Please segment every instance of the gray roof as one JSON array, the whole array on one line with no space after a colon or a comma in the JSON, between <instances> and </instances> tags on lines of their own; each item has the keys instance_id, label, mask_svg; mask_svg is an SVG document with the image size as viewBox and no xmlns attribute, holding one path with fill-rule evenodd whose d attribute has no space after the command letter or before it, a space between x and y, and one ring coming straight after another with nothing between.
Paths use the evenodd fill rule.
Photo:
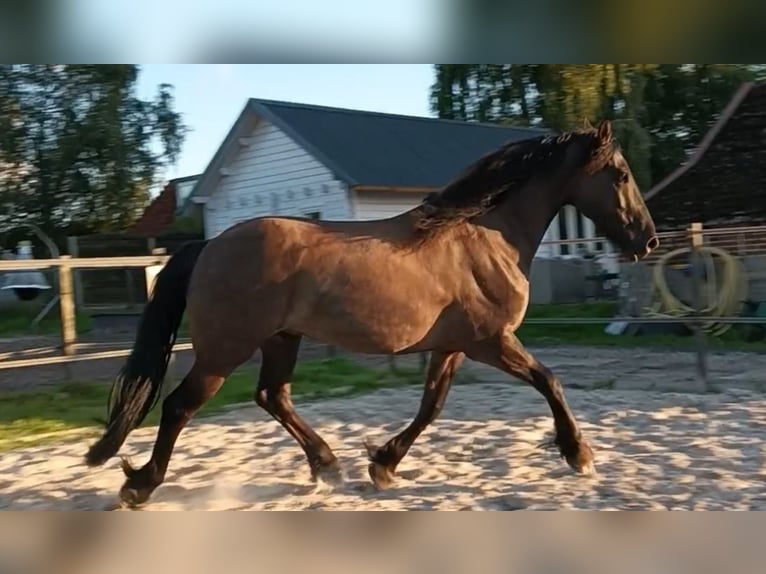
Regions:
<instances>
[{"instance_id":1,"label":"gray roof","mask_svg":"<svg viewBox=\"0 0 766 574\"><path fill-rule=\"evenodd\" d=\"M281 129L334 173L336 178L352 186L415 188L441 188L476 160L507 142L528 139L551 132L546 129L541 129L381 113L260 99L250 99L191 194L195 196L207 195L226 154L254 126L254 117L263 117Z\"/></svg>"},{"instance_id":2,"label":"gray roof","mask_svg":"<svg viewBox=\"0 0 766 574\"><path fill-rule=\"evenodd\" d=\"M379 113L266 100L251 99L249 105L258 114L270 120L336 173L337 177L350 185L397 187L442 187L477 159L507 142L526 139L544 134L548 130Z\"/></svg>"}]
</instances>

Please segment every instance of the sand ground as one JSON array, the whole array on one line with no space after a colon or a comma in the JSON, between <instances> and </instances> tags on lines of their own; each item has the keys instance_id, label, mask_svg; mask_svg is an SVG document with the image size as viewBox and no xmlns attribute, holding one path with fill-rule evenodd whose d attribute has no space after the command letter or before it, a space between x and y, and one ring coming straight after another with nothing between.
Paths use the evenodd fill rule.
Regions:
<instances>
[{"instance_id":1,"label":"sand ground","mask_svg":"<svg viewBox=\"0 0 766 574\"><path fill-rule=\"evenodd\" d=\"M684 354L659 362L637 356L635 350L577 351L548 349L538 353L567 384L566 396L596 454L597 477L585 478L574 475L555 453L537 448L553 427L546 401L531 388L506 381L503 375L472 363L465 366L479 382L456 384L440 419L423 434L400 465L398 483L389 491L376 492L368 480L362 441L367 436L380 444L408 423L418 407L420 388L387 389L363 396L331 399L298 405L299 412L320 432L334 449L346 473L346 484L335 489L311 484L302 450L277 423L255 406L243 406L216 417L194 421L180 437L165 484L158 489L146 510L206 509L279 510L423 509L486 510L554 509L766 509L766 401L759 390L761 365L728 356L711 366L719 391L706 393L678 392L693 385L693 356ZM123 478L116 459L99 469L87 469L81 462L88 442L82 440L15 451L0 456L0 509L100 509L112 505ZM122 450L138 465L148 458L156 429L146 428L133 433Z\"/></svg>"}]
</instances>

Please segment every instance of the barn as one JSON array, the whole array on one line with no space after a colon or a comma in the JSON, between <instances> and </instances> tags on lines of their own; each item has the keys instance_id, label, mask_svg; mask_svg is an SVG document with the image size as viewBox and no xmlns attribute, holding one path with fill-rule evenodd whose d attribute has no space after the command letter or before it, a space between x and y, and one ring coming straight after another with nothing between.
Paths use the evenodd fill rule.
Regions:
<instances>
[{"instance_id":1,"label":"barn","mask_svg":"<svg viewBox=\"0 0 766 574\"><path fill-rule=\"evenodd\" d=\"M260 99L250 99L190 193L189 201L203 206L205 236L210 239L238 222L254 217L275 214L341 220L365 220L391 217L416 206L427 193L438 190L478 158L509 141L518 141L543 134L547 130L380 113ZM595 237L591 221L567 207L550 226L546 239ZM544 256L566 255L567 246L544 245L537 255Z\"/></svg>"}]
</instances>

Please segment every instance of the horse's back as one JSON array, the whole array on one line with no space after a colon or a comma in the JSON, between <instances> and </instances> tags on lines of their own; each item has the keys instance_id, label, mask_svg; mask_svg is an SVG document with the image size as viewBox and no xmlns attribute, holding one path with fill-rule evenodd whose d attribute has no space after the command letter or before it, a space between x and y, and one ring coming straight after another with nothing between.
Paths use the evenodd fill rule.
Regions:
<instances>
[{"instance_id":1,"label":"horse's back","mask_svg":"<svg viewBox=\"0 0 766 574\"><path fill-rule=\"evenodd\" d=\"M317 293L357 288L370 288L395 271L407 275L420 268L420 264L413 260L417 257L387 237L389 233L380 222L363 222L327 221L287 217L270 216L252 219L230 227L218 236L210 240L199 259L192 280L191 289L207 297L238 297L245 292L251 297L256 291L277 287L305 290L310 289Z\"/></svg>"}]
</instances>

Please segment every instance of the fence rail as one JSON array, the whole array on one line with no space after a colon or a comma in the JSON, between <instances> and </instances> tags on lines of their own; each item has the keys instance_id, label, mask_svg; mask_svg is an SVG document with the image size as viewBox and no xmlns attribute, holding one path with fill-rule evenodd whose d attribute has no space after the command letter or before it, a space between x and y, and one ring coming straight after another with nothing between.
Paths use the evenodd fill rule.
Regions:
<instances>
[{"instance_id":1,"label":"fence rail","mask_svg":"<svg viewBox=\"0 0 766 574\"><path fill-rule=\"evenodd\" d=\"M66 256L54 259L8 260L0 260L0 272L10 271L37 270L47 268L56 268L67 267L75 269L98 269L143 268L155 265L164 265L170 257L165 255L150 255L148 256L102 257L84 258L73 258Z\"/></svg>"},{"instance_id":2,"label":"fence rail","mask_svg":"<svg viewBox=\"0 0 766 574\"><path fill-rule=\"evenodd\" d=\"M669 323L702 324L714 322L724 324L766 324L766 317L723 317L704 315L681 315L677 316L647 317L634 316L594 317L580 317L532 318L525 319L524 324L538 324L543 325L564 324L605 324L619 322L627 322L635 324L665 324Z\"/></svg>"},{"instance_id":3,"label":"fence rail","mask_svg":"<svg viewBox=\"0 0 766 574\"><path fill-rule=\"evenodd\" d=\"M35 367L66 364L70 363L97 360L120 358L128 356L131 352L131 348L106 351L93 351L82 354L57 355L20 359L4 360L0 361L0 371L17 368ZM192 343L182 343L174 346L172 352L174 353L192 349Z\"/></svg>"},{"instance_id":4,"label":"fence rail","mask_svg":"<svg viewBox=\"0 0 766 574\"><path fill-rule=\"evenodd\" d=\"M13 260L0 260L0 271L38 270L48 268L56 268L58 273L58 298L61 320L61 349L64 356L74 358L68 359L59 358L59 362L68 362L81 360L82 355L75 355L77 338L76 327L76 310L73 270L82 269L147 268L166 264L169 258L162 249L151 255L145 256L74 258L68 255L53 259ZM147 291L149 286L147 281Z\"/></svg>"}]
</instances>

